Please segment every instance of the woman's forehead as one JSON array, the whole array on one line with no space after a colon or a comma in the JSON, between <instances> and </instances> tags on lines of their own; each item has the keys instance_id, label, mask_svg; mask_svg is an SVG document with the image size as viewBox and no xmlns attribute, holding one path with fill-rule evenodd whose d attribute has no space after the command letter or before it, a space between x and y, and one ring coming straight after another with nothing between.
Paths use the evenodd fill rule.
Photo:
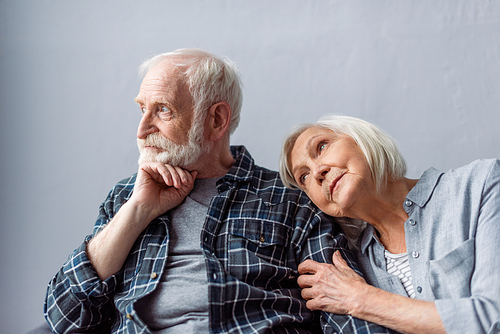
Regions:
<instances>
[{"instance_id":1,"label":"woman's forehead","mask_svg":"<svg viewBox=\"0 0 500 334\"><path fill-rule=\"evenodd\" d=\"M309 155L308 152L312 141L317 137L327 134L334 134L334 132L328 129L319 127L310 127L302 132L297 138L291 150L289 155L290 169L293 175L295 170L301 166L307 159Z\"/></svg>"},{"instance_id":2,"label":"woman's forehead","mask_svg":"<svg viewBox=\"0 0 500 334\"><path fill-rule=\"evenodd\" d=\"M327 128L317 126L313 126L303 131L297 138L292 149L293 150L297 148L307 148L313 140L317 137L324 135L341 136L332 130Z\"/></svg>"}]
</instances>

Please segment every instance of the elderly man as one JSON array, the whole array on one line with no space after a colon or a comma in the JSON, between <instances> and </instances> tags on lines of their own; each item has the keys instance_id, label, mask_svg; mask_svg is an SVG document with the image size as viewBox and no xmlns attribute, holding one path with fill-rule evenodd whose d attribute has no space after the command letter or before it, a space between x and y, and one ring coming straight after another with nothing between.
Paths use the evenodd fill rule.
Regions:
<instances>
[{"instance_id":1,"label":"elderly man","mask_svg":"<svg viewBox=\"0 0 500 334\"><path fill-rule=\"evenodd\" d=\"M313 313L306 308L296 281L298 264L307 259L330 263L334 250L340 250L344 258L351 259L344 237L335 225L300 192L285 189L276 172L256 166L244 147L230 147L228 138L238 125L242 99L239 76L235 65L199 49L183 49L153 57L141 66L144 76L136 101L139 105L142 117L137 133L140 156L138 173L118 183L101 206L93 233L74 252L49 284L45 306L45 315L51 329L57 333L95 331L103 328L114 333L307 333L321 331L320 320L325 331L348 332L358 329L386 332L383 328L346 316Z\"/></svg>"}]
</instances>

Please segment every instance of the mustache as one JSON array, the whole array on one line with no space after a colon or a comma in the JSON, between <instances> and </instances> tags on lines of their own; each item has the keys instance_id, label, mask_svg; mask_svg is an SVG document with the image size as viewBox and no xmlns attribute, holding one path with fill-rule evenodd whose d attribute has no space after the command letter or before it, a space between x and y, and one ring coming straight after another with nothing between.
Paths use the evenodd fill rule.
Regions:
<instances>
[{"instance_id":1,"label":"mustache","mask_svg":"<svg viewBox=\"0 0 500 334\"><path fill-rule=\"evenodd\" d=\"M149 146L156 147L167 150L168 149L172 147L170 146L174 143L169 139L156 132L156 133L149 134L145 139L137 139L137 143L140 149Z\"/></svg>"}]
</instances>

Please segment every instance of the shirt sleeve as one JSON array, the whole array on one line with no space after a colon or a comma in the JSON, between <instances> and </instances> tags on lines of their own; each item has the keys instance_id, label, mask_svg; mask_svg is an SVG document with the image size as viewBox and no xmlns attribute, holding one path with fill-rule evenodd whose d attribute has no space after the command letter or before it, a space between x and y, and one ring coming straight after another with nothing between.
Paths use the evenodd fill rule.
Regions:
<instances>
[{"instance_id":1,"label":"shirt sleeve","mask_svg":"<svg viewBox=\"0 0 500 334\"><path fill-rule=\"evenodd\" d=\"M306 246L301 257L301 262L307 259L311 259L320 262L332 264L332 256L337 249L352 269L362 276L358 266L355 261L352 253L348 248L347 240L340 227L328 217L323 214L318 214L313 220L311 230L306 242ZM334 313L322 312L321 321L321 326L324 333L330 333L347 334L351 333L362 334L396 333L396 332L376 324L347 315L335 314Z\"/></svg>"},{"instance_id":2,"label":"shirt sleeve","mask_svg":"<svg viewBox=\"0 0 500 334\"><path fill-rule=\"evenodd\" d=\"M454 333L500 333L500 259L499 255L500 249L500 160L495 160L484 183L477 222L477 227L474 239L468 240L469 246L469 256L474 257L474 267L470 282L470 297L458 299L442 299L434 301L447 332ZM470 218L474 220L475 216Z\"/></svg>"},{"instance_id":3,"label":"shirt sleeve","mask_svg":"<svg viewBox=\"0 0 500 334\"><path fill-rule=\"evenodd\" d=\"M118 273L101 282L86 253L86 244L109 220L103 204L100 209L99 217L94 228L94 233L86 237L85 242L70 255L67 261L49 283L46 294L44 310L45 317L52 330L57 333L65 333L75 331L93 331L102 326L109 326L114 313L113 298L115 289L118 284Z\"/></svg>"}]
</instances>

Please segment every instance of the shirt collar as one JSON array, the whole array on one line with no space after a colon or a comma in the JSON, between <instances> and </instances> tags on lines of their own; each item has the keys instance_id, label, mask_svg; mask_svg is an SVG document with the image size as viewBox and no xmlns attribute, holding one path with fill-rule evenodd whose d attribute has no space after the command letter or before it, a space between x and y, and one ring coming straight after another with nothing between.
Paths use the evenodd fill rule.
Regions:
<instances>
[{"instance_id":1,"label":"shirt collar","mask_svg":"<svg viewBox=\"0 0 500 334\"><path fill-rule=\"evenodd\" d=\"M235 162L226 175L221 180L232 182L239 182L250 181L253 176L254 165L254 161L250 154L244 146L231 146L230 148Z\"/></svg>"},{"instance_id":2,"label":"shirt collar","mask_svg":"<svg viewBox=\"0 0 500 334\"><path fill-rule=\"evenodd\" d=\"M416 184L410 191L406 196L406 200L409 200L415 204L420 207L424 207L429 200L439 180L443 173L433 168L430 168L424 172L421 177ZM363 232L359 246L362 253L364 254L369 245L372 241L375 242L380 243L378 239L375 234L375 229L372 225L368 224ZM406 205L405 206L405 210L407 210Z\"/></svg>"},{"instance_id":3,"label":"shirt collar","mask_svg":"<svg viewBox=\"0 0 500 334\"><path fill-rule=\"evenodd\" d=\"M421 207L425 206L429 200L439 180L443 173L433 168L430 168L424 172L421 177L417 183L410 191L406 197L406 199L411 201Z\"/></svg>"}]
</instances>

